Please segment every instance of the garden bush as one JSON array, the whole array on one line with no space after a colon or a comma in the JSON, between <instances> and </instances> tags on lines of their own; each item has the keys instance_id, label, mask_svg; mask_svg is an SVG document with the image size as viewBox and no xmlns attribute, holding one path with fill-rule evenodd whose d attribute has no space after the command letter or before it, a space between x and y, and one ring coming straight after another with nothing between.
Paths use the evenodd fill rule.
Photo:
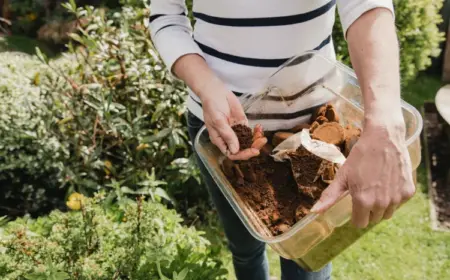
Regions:
<instances>
[{"instance_id":1,"label":"garden bush","mask_svg":"<svg viewBox=\"0 0 450 280\"><path fill-rule=\"evenodd\" d=\"M400 55L402 84L406 84L410 81L415 78L418 72L424 70L431 65L431 57L437 57L440 53L440 44L444 39L444 35L439 31L438 26L442 19L439 13L442 6L443 0L394 0L398 36L400 44ZM337 54L339 59L348 65L351 64L346 42L343 36L342 29L338 17L333 32L333 38L335 45Z\"/></svg>"},{"instance_id":2,"label":"garden bush","mask_svg":"<svg viewBox=\"0 0 450 280\"><path fill-rule=\"evenodd\" d=\"M139 280L156 279L171 279L175 280L192 279L224 279L226 272L216 250L212 249L209 242L194 229L181 226L179 214L172 210L167 210L162 204L144 200L140 196L136 202L130 202L114 208L103 208L103 201L107 198L102 194L98 194L90 200L78 195L67 203L72 209L80 209L65 213L55 210L47 217L41 217L36 220L21 218L9 223L0 230L0 278L6 280L26 279L41 280L90 279L94 280L129 279Z\"/></svg>"},{"instance_id":3,"label":"garden bush","mask_svg":"<svg viewBox=\"0 0 450 280\"><path fill-rule=\"evenodd\" d=\"M25 35L33 37L36 37L38 30L44 25L49 24L46 29L49 31L50 27L52 35L45 39L52 39L56 43L61 43L60 38L65 38L64 34L59 34L67 25L74 18L61 6L68 0L9 0L3 8L5 14L11 22L10 28L13 34L18 35ZM74 0L79 5L92 5L97 7L104 6L112 8L116 8L119 7L119 0Z\"/></svg>"},{"instance_id":4,"label":"garden bush","mask_svg":"<svg viewBox=\"0 0 450 280\"><path fill-rule=\"evenodd\" d=\"M207 205L207 192L198 186L200 181L198 171L195 167L186 131L185 108L184 101L187 95L184 84L171 76L157 56L149 37L146 22L149 14L147 6L137 7L124 6L121 11L112 13L91 7L79 8L73 2L64 6L83 24L79 28L79 33L71 35L75 43L68 45L69 51L63 54L65 63L53 63L38 51L38 56L43 64L38 67L28 76L23 77L22 84L33 83L35 78L39 81L33 89L39 97L43 115L39 123L46 134L28 139L26 144L15 147L13 141L5 147L5 151L13 148L19 153L26 155L31 165L20 164L19 159L5 152L6 161L14 163L7 166L18 174L25 172L34 176L36 181L31 189L36 190L40 187L50 190L63 188L69 193L75 191L88 195L106 187L117 196L124 193L151 195L170 203L186 215L205 212L200 209L196 212L188 211L192 206ZM26 185L26 178L17 175L17 185ZM17 133L29 133L30 127L19 127ZM38 119L27 115L22 122L27 123ZM47 157L38 155L36 151L48 151ZM35 151L28 152L28 146L36 147ZM10 118L2 129L8 130ZM22 187L17 187L18 197L22 191ZM40 71L46 63L46 69ZM53 144L57 146L45 148Z\"/></svg>"},{"instance_id":5,"label":"garden bush","mask_svg":"<svg viewBox=\"0 0 450 280\"><path fill-rule=\"evenodd\" d=\"M64 161L69 159L69 153L65 144L52 134L46 120L51 118L51 113L47 111L38 86L41 73L46 73L46 67L35 58L21 53L0 53L0 71L2 78L0 82L0 182L2 193L0 200L0 213L9 213L14 216L24 214L22 210L27 208L29 212L34 212L40 209L51 209L56 205L60 204L61 194L58 194L58 188L46 188L50 186L57 186L59 170L64 166Z\"/></svg>"}]
</instances>

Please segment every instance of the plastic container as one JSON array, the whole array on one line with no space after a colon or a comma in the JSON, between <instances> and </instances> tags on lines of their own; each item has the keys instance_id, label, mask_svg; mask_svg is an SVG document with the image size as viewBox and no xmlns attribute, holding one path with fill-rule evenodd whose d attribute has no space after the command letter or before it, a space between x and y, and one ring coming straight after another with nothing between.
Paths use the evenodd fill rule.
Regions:
<instances>
[{"instance_id":1,"label":"plastic container","mask_svg":"<svg viewBox=\"0 0 450 280\"><path fill-rule=\"evenodd\" d=\"M350 223L352 209L351 198L349 194L340 199L333 207L323 214L310 214L299 221L290 229L281 235L273 236L269 230L250 207L243 202L221 170L220 165L223 156L220 152L210 141L204 126L197 136L195 142L195 148L204 164L227 199L248 230L255 238L268 244L282 257L293 260L306 270L313 271L318 271L372 228L370 227L362 230L354 228ZM260 94L243 96L243 104L251 125L259 123L256 119L258 114L263 114L269 111L268 100L278 100L278 106L283 106L283 112L295 112L309 106L319 105L325 101L334 105L337 110L343 125L350 123L362 129L363 123L363 110L362 95L355 74L351 69L340 63L329 59L315 52L308 52L291 59L278 69L268 80ZM413 175L421 160L420 135L423 125L421 116L415 108L402 101L402 106L406 127L406 139L413 167ZM264 130L279 129L288 129L298 124L300 119L295 122L280 121L263 123ZM313 100L318 104L306 104L300 97L306 94L312 94ZM273 113L273 103L269 109Z\"/></svg>"}]
</instances>

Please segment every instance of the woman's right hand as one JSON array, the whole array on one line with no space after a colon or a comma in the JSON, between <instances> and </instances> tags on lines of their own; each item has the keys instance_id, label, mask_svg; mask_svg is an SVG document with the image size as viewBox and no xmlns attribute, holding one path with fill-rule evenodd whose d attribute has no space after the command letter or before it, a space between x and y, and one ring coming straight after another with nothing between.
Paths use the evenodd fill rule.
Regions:
<instances>
[{"instance_id":1,"label":"woman's right hand","mask_svg":"<svg viewBox=\"0 0 450 280\"><path fill-rule=\"evenodd\" d=\"M253 143L252 147L243 151L239 151L239 142L236 135L230 126L237 124L249 124L242 107L238 99L210 69L203 58L196 54L186 54L178 59L174 64L173 68L173 72L187 84L199 97L202 102L204 120L210 136L211 141L226 155L232 160L246 160L252 157L259 155L259 150L267 143L267 139L263 135L261 126L256 126L254 130Z\"/></svg>"},{"instance_id":2,"label":"woman's right hand","mask_svg":"<svg viewBox=\"0 0 450 280\"><path fill-rule=\"evenodd\" d=\"M249 125L242 107L237 97L230 91L225 89L214 92L216 93L207 95L202 99L204 121L208 131L211 142L217 146L221 151L224 154L231 160L246 160L259 155L261 148L267 143L267 139L263 135L261 126L256 126L254 130L253 144L251 148L240 151L238 138L231 127L236 124Z\"/></svg>"}]
</instances>

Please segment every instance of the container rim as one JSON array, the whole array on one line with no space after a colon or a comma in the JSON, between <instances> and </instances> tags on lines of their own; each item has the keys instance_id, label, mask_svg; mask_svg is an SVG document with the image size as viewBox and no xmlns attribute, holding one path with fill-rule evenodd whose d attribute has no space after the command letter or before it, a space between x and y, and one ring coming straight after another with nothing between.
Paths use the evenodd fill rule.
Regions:
<instances>
[{"instance_id":1,"label":"container rim","mask_svg":"<svg viewBox=\"0 0 450 280\"><path fill-rule=\"evenodd\" d=\"M306 51L301 54L293 56L281 65L274 73L269 76L269 79L274 76L285 67L292 63L294 61L300 59L304 57L318 57L322 59L330 64L335 64L335 66L353 78L358 81L356 74L353 69L349 67L341 62L329 58L323 55L317 50L309 50L311 51ZM408 146L412 144L418 138L420 134L423 129L423 120L422 116L418 110L413 106L402 99L401 98L401 103L402 107L410 112L414 115L416 122L417 126L415 132L411 136L406 139L406 145ZM339 94L331 90L329 91L341 98L346 99L346 98ZM357 81L356 88L360 89L359 83ZM356 107L356 105L351 102L347 100L349 102ZM358 109L365 110L358 106Z\"/></svg>"}]
</instances>

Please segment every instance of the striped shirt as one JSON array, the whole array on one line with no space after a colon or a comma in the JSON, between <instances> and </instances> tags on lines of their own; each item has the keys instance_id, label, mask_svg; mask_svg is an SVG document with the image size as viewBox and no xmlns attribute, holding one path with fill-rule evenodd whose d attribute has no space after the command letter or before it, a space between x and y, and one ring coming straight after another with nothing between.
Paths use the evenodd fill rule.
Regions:
<instances>
[{"instance_id":1,"label":"striped shirt","mask_svg":"<svg viewBox=\"0 0 450 280\"><path fill-rule=\"evenodd\" d=\"M364 13L374 8L387 8L393 12L392 0L216 0L194 0L193 13L196 20L193 28L187 16L187 9L184 0L151 0L150 30L155 46L169 70L178 58L187 54L197 54L203 57L208 65L230 90L238 96L260 92L276 69L291 58L304 52L314 50L331 59L336 59L331 35L335 18L335 10L337 5L344 33L345 34L350 25ZM250 108L259 113L247 111L248 119L266 123L265 128L273 126L282 119L287 127L309 117L312 108L326 102L327 95L320 91L295 99L295 105L288 109L284 105L282 99L273 96L258 108ZM191 90L187 101L188 109L203 121L203 116L200 99ZM309 58L305 54L295 70L300 72L299 65ZM241 98L244 102L247 98Z\"/></svg>"}]
</instances>

